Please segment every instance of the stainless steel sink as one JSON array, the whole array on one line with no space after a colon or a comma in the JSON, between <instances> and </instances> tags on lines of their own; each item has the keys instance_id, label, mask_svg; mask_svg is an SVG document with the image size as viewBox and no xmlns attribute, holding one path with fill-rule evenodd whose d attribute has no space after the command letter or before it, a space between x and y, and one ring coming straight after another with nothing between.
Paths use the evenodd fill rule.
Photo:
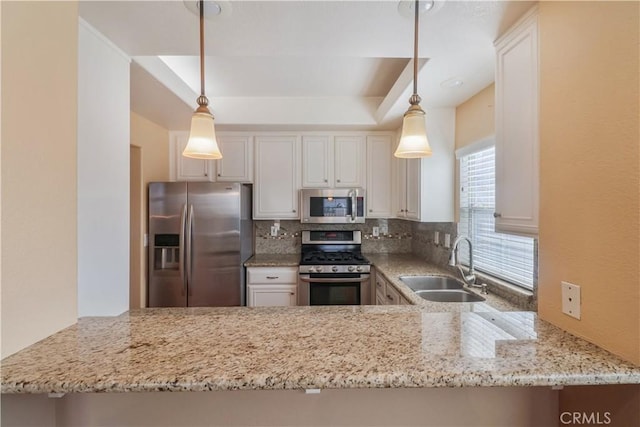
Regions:
<instances>
[{"instance_id":1,"label":"stainless steel sink","mask_svg":"<svg viewBox=\"0 0 640 427\"><path fill-rule=\"evenodd\" d=\"M414 292L424 299L429 301L440 302L480 302L485 300L485 298L473 293L462 290L420 290Z\"/></svg>"},{"instance_id":2,"label":"stainless steel sink","mask_svg":"<svg viewBox=\"0 0 640 427\"><path fill-rule=\"evenodd\" d=\"M451 277L441 276L430 276L401 276L400 280L404 283L419 296L426 300L437 302L480 302L486 299L474 293L466 291L464 288L463 283Z\"/></svg>"},{"instance_id":3,"label":"stainless steel sink","mask_svg":"<svg viewBox=\"0 0 640 427\"><path fill-rule=\"evenodd\" d=\"M451 289L458 290L463 290L463 284L459 281L451 277L439 276L401 276L400 280L404 283L411 289L415 291L426 290L447 290Z\"/></svg>"}]
</instances>

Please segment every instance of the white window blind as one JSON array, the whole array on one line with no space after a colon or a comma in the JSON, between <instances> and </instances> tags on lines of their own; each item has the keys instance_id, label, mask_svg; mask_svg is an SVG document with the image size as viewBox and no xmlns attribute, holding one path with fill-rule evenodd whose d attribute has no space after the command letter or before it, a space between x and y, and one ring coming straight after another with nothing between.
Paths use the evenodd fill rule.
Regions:
<instances>
[{"instance_id":1,"label":"white window blind","mask_svg":"<svg viewBox=\"0 0 640 427\"><path fill-rule=\"evenodd\" d=\"M533 289L534 253L534 240L530 238L500 233L496 233L493 214L495 207L495 148L494 146L460 157L460 221L458 225L458 235L464 235L469 237L473 244L474 266L477 270L529 289ZM467 250L460 250L459 253L462 264L468 265Z\"/></svg>"}]
</instances>

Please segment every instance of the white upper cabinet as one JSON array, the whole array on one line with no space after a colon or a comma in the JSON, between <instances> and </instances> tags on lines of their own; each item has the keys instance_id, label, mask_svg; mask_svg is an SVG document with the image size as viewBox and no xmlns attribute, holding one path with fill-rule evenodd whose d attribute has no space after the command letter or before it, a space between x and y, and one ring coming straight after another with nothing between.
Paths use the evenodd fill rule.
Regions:
<instances>
[{"instance_id":1,"label":"white upper cabinet","mask_svg":"<svg viewBox=\"0 0 640 427\"><path fill-rule=\"evenodd\" d=\"M392 158L393 140L391 135L381 135L379 136L368 136L366 140L367 166L367 196L366 198L367 208L366 216L370 218L388 218L393 216L392 203Z\"/></svg>"},{"instance_id":2,"label":"white upper cabinet","mask_svg":"<svg viewBox=\"0 0 640 427\"><path fill-rule=\"evenodd\" d=\"M415 159L395 159L396 217L423 222L454 222L454 176L455 170L454 147L455 119L455 109L450 108L427 110L427 134L433 153L430 157Z\"/></svg>"},{"instance_id":3,"label":"white upper cabinet","mask_svg":"<svg viewBox=\"0 0 640 427\"><path fill-rule=\"evenodd\" d=\"M296 135L283 135L279 136L255 136L255 175L253 215L254 219L299 219L298 194L301 182L300 169L300 138Z\"/></svg>"},{"instance_id":4,"label":"white upper cabinet","mask_svg":"<svg viewBox=\"0 0 640 427\"><path fill-rule=\"evenodd\" d=\"M496 172L495 225L496 231L519 234L534 235L538 233L539 180L538 87L538 32L537 11L535 7L496 42L497 61L496 72Z\"/></svg>"},{"instance_id":5,"label":"white upper cabinet","mask_svg":"<svg viewBox=\"0 0 640 427\"><path fill-rule=\"evenodd\" d=\"M305 136L302 137L302 169L303 173L302 186L306 188L325 188L333 186L333 138L329 136Z\"/></svg>"},{"instance_id":6,"label":"white upper cabinet","mask_svg":"<svg viewBox=\"0 0 640 427\"><path fill-rule=\"evenodd\" d=\"M253 181L253 138L249 135L240 135L218 134L217 139L223 158L216 161L217 168L216 181L247 182L249 183Z\"/></svg>"},{"instance_id":7,"label":"white upper cabinet","mask_svg":"<svg viewBox=\"0 0 640 427\"><path fill-rule=\"evenodd\" d=\"M188 158L181 155L187 143L189 133L185 131L170 132L171 144L171 179L177 181L216 181L253 182L253 137L248 134L235 134L217 133L217 139L223 158L218 160L205 160Z\"/></svg>"},{"instance_id":8,"label":"white upper cabinet","mask_svg":"<svg viewBox=\"0 0 640 427\"><path fill-rule=\"evenodd\" d=\"M334 152L335 178L334 186L351 188L356 187L365 187L365 171L366 153L365 136L335 136Z\"/></svg>"},{"instance_id":9,"label":"white upper cabinet","mask_svg":"<svg viewBox=\"0 0 640 427\"><path fill-rule=\"evenodd\" d=\"M340 187L349 188L365 186L366 145L364 135L344 136L320 135L302 135L302 188L335 188Z\"/></svg>"},{"instance_id":10,"label":"white upper cabinet","mask_svg":"<svg viewBox=\"0 0 640 427\"><path fill-rule=\"evenodd\" d=\"M210 160L194 159L181 156L187 144L189 133L185 131L183 132L170 132L171 162L172 166L171 175L172 180L179 181L211 181L215 180L215 166L214 162Z\"/></svg>"}]
</instances>

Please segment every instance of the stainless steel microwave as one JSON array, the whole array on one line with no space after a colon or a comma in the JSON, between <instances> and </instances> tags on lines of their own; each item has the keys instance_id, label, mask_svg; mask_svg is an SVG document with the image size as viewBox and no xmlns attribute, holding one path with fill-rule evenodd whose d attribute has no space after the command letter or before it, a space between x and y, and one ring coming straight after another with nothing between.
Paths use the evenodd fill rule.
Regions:
<instances>
[{"instance_id":1,"label":"stainless steel microwave","mask_svg":"<svg viewBox=\"0 0 640 427\"><path fill-rule=\"evenodd\" d=\"M345 188L343 189L300 189L301 209L302 214L301 221L303 223L345 224L365 222L365 190L361 188Z\"/></svg>"}]
</instances>

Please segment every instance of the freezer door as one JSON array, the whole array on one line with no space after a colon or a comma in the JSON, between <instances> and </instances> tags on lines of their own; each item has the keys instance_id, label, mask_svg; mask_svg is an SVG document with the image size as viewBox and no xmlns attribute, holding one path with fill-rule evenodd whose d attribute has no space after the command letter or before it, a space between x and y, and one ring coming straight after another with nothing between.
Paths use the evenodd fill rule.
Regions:
<instances>
[{"instance_id":1,"label":"freezer door","mask_svg":"<svg viewBox=\"0 0 640 427\"><path fill-rule=\"evenodd\" d=\"M240 184L230 183L189 182L188 187L188 201L187 230L191 229L190 246L187 250L188 292L188 306L238 306L242 304L241 280L242 267L240 256Z\"/></svg>"},{"instance_id":2,"label":"freezer door","mask_svg":"<svg viewBox=\"0 0 640 427\"><path fill-rule=\"evenodd\" d=\"M187 183L179 182L166 183L162 182L149 183L148 198L148 205L149 215L148 219L149 237L148 307L183 307L187 305L186 273L184 269L184 245L185 237L184 232L186 221L187 193Z\"/></svg>"}]
</instances>

